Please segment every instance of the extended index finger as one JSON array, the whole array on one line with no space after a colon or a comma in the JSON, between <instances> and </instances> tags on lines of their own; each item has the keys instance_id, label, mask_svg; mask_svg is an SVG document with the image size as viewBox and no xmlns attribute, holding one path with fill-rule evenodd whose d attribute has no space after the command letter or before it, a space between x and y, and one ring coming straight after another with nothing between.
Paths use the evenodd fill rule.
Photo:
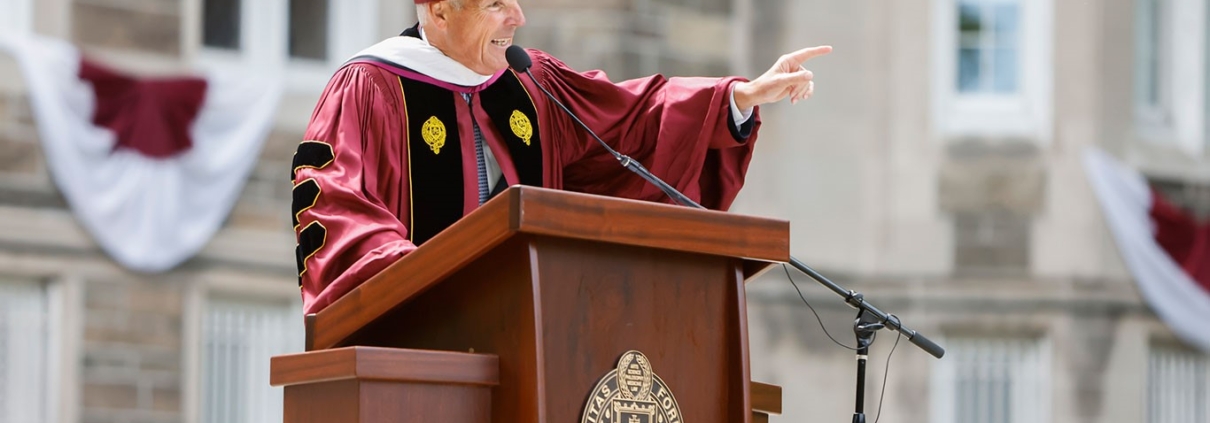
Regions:
<instances>
[{"instance_id":1,"label":"extended index finger","mask_svg":"<svg viewBox=\"0 0 1210 423\"><path fill-rule=\"evenodd\" d=\"M832 46L818 46L816 47L812 47L806 48L793 52L787 55L796 62L794 63L800 64L810 59L830 53L832 50Z\"/></svg>"}]
</instances>

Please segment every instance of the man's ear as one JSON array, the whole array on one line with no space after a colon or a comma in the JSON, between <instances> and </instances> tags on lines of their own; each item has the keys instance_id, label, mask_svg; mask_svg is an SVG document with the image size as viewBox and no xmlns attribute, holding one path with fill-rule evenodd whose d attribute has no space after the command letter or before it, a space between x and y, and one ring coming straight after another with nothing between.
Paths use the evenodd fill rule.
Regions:
<instances>
[{"instance_id":1,"label":"man's ear","mask_svg":"<svg viewBox=\"0 0 1210 423\"><path fill-rule=\"evenodd\" d=\"M448 23L449 13L452 11L448 1L436 1L427 3L427 7L429 8L430 16L433 24L439 27L444 28Z\"/></svg>"}]
</instances>

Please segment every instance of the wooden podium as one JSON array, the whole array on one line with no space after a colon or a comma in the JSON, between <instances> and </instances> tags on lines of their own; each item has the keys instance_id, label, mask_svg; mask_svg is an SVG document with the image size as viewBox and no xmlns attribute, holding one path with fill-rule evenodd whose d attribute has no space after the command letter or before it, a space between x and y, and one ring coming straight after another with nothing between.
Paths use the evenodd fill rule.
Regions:
<instances>
[{"instance_id":1,"label":"wooden podium","mask_svg":"<svg viewBox=\"0 0 1210 423\"><path fill-rule=\"evenodd\" d=\"M578 423L599 380L616 367L622 354L635 349L650 359L650 370L664 382L679 406L678 420L690 423L749 422L763 414L780 411L780 388L750 382L744 281L773 263L788 260L788 222L675 206L526 187L512 187L316 315L307 316L307 353L272 358L271 384L285 387L286 423L402 421Z\"/></svg>"}]
</instances>

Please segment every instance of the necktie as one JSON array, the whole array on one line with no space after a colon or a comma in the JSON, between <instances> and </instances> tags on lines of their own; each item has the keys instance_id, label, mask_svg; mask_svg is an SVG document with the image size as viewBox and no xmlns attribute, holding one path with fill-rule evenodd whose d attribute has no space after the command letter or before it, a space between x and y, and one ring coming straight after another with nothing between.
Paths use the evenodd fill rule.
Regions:
<instances>
[{"instance_id":1,"label":"necktie","mask_svg":"<svg viewBox=\"0 0 1210 423\"><path fill-rule=\"evenodd\" d=\"M472 113L473 130L475 141L475 151L477 167L478 185L478 200L480 205L486 202L489 197L490 191L488 185L488 181L486 161L484 153L484 139L480 128ZM463 98L470 106L471 102L471 95L464 93Z\"/></svg>"},{"instance_id":2,"label":"necktie","mask_svg":"<svg viewBox=\"0 0 1210 423\"><path fill-rule=\"evenodd\" d=\"M487 172L487 168L484 153L484 140L479 125L473 121L473 126L475 138L475 147L478 172L478 176L479 204L481 205L487 201L489 193Z\"/></svg>"}]
</instances>

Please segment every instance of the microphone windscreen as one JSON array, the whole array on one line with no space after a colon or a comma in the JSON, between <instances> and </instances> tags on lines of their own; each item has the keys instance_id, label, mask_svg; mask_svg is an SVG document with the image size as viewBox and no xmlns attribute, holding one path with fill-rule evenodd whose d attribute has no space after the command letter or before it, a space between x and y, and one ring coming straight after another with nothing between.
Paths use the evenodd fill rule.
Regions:
<instances>
[{"instance_id":1,"label":"microphone windscreen","mask_svg":"<svg viewBox=\"0 0 1210 423\"><path fill-rule=\"evenodd\" d=\"M532 60L531 58L524 48L514 44L507 48L506 53L506 59L510 67L517 72L524 72L532 66Z\"/></svg>"}]
</instances>

